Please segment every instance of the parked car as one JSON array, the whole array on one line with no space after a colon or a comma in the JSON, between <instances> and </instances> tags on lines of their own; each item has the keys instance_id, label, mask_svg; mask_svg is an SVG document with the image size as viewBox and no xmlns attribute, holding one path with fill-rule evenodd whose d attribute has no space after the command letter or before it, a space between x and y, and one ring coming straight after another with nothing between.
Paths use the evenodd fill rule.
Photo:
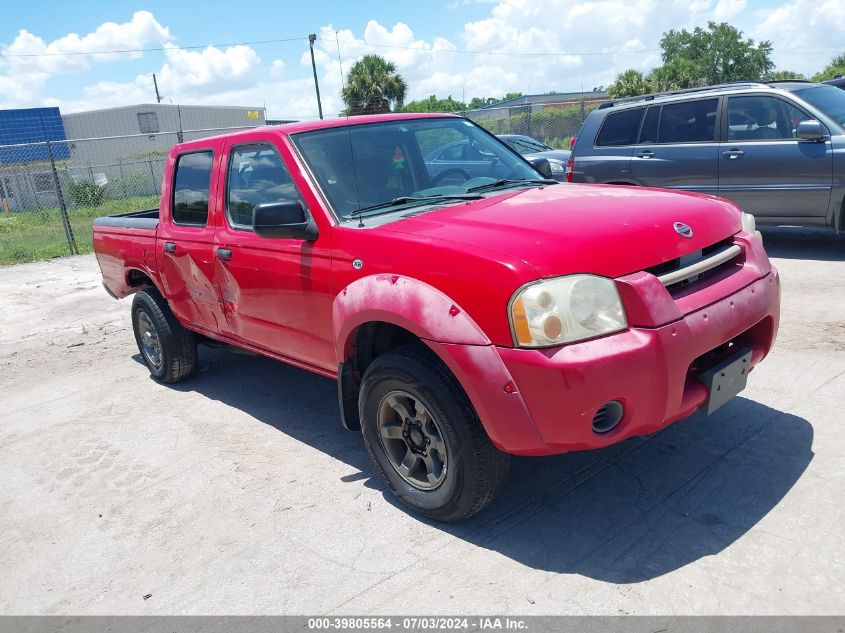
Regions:
<instances>
[{"instance_id":1,"label":"parked car","mask_svg":"<svg viewBox=\"0 0 845 633\"><path fill-rule=\"evenodd\" d=\"M496 136L529 161L536 158L545 158L549 161L552 178L561 181L565 181L565 170L567 162L571 154L570 150L561 150L555 149L530 136L510 134L504 134Z\"/></svg>"},{"instance_id":2,"label":"parked car","mask_svg":"<svg viewBox=\"0 0 845 633\"><path fill-rule=\"evenodd\" d=\"M492 152L482 144L464 138L439 146L425 153L424 160L433 186L450 185L461 185L473 178L482 177L503 178L508 172L508 168L500 162L498 153ZM524 156L525 160L533 164L548 178L556 178L557 172L551 161L539 156Z\"/></svg>"},{"instance_id":3,"label":"parked car","mask_svg":"<svg viewBox=\"0 0 845 633\"><path fill-rule=\"evenodd\" d=\"M623 184L680 189L716 195L733 200L745 211L756 216L758 223L824 226L842 230L845 226L845 92L831 86L802 81L731 84L612 102L590 114L578 134L569 165L569 179L574 182Z\"/></svg>"},{"instance_id":4,"label":"parked car","mask_svg":"<svg viewBox=\"0 0 845 633\"><path fill-rule=\"evenodd\" d=\"M824 81L822 83L836 87L845 90L845 77L839 76L832 79Z\"/></svg>"},{"instance_id":5,"label":"parked car","mask_svg":"<svg viewBox=\"0 0 845 633\"><path fill-rule=\"evenodd\" d=\"M474 178L481 177L503 178L509 169L498 160L498 153L490 151L487 146L463 138L456 141L442 145L428 152L424 158L427 170L430 175L432 186L451 185L461 185Z\"/></svg>"},{"instance_id":6,"label":"parked car","mask_svg":"<svg viewBox=\"0 0 845 633\"><path fill-rule=\"evenodd\" d=\"M106 290L117 299L133 294L132 323L140 354L155 381L174 384L197 372L197 343L229 344L338 380L339 417L346 428L360 432L377 471L400 501L419 513L440 520L459 520L487 506L505 480L509 454L542 455L605 447L633 436L652 433L701 409L711 413L744 387L749 371L770 352L779 322L779 280L749 217L728 201L692 194L583 185L572 188L544 178L531 165L471 121L456 116L404 114L315 121L254 129L177 144L168 155L159 209L96 219L92 235ZM438 184L420 148L456 135L501 166L495 176L474 176L460 185Z\"/></svg>"}]
</instances>

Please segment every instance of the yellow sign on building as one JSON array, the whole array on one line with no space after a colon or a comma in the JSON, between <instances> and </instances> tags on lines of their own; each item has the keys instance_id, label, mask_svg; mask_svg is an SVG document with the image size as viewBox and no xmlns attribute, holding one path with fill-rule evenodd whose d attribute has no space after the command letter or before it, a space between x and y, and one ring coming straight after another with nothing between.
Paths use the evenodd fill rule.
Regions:
<instances>
[{"instance_id":1,"label":"yellow sign on building","mask_svg":"<svg viewBox=\"0 0 845 633\"><path fill-rule=\"evenodd\" d=\"M251 110L247 112L247 117L250 119L258 119L259 117L259 111L255 111Z\"/></svg>"}]
</instances>

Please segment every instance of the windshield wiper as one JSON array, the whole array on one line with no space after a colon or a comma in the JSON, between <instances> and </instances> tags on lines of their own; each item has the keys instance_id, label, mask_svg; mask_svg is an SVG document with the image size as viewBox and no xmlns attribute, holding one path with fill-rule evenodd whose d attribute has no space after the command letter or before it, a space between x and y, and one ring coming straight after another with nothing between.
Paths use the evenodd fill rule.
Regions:
<instances>
[{"instance_id":1,"label":"windshield wiper","mask_svg":"<svg viewBox=\"0 0 845 633\"><path fill-rule=\"evenodd\" d=\"M361 208L354 211L350 214L349 219L358 219L359 221L364 217L369 214L369 212L415 202L427 203L432 202L438 202L454 200L477 200L483 198L480 194L468 193L463 194L453 194L422 196L402 196L394 198L389 201Z\"/></svg>"},{"instance_id":2,"label":"windshield wiper","mask_svg":"<svg viewBox=\"0 0 845 633\"><path fill-rule=\"evenodd\" d=\"M557 180L549 179L499 179L492 182L471 187L465 191L470 192L483 191L485 190L498 188L507 185L536 185L559 184Z\"/></svg>"}]
</instances>

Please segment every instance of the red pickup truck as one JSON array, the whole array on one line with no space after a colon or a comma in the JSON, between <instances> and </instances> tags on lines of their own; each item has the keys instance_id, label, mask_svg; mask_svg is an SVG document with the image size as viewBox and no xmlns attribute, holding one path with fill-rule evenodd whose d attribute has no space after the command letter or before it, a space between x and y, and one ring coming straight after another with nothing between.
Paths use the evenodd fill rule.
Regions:
<instances>
[{"instance_id":1,"label":"red pickup truck","mask_svg":"<svg viewBox=\"0 0 845 633\"><path fill-rule=\"evenodd\" d=\"M529 163L472 121L449 115L384 115L267 127L176 145L167 159L159 209L96 220L93 241L107 291L118 299L134 293L132 321L139 350L154 379L168 384L188 378L197 370L197 343L229 343L337 380L341 422L350 430L360 430L376 468L399 499L419 513L440 520L459 520L486 506L504 482L510 454L541 455L604 447L633 436L652 433L701 409L710 413L745 387L748 372L770 351L779 324L779 276L769 261L751 219L730 202L709 196L628 187L560 184L548 178L547 165Z\"/></svg>"}]
</instances>

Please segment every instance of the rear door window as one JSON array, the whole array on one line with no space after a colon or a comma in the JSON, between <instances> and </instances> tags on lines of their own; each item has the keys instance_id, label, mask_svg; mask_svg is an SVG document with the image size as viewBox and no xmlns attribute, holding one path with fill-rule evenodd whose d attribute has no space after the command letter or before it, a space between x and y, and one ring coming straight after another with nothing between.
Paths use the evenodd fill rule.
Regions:
<instances>
[{"instance_id":1,"label":"rear door window","mask_svg":"<svg viewBox=\"0 0 845 633\"><path fill-rule=\"evenodd\" d=\"M659 143L683 143L716 141L716 122L719 98L682 102L663 105L659 126Z\"/></svg>"},{"instance_id":2,"label":"rear door window","mask_svg":"<svg viewBox=\"0 0 845 633\"><path fill-rule=\"evenodd\" d=\"M611 114L607 116L598 135L596 143L597 146L617 146L632 145L636 143L643 114L646 108L636 108Z\"/></svg>"},{"instance_id":3,"label":"rear door window","mask_svg":"<svg viewBox=\"0 0 845 633\"><path fill-rule=\"evenodd\" d=\"M639 144L650 144L657 143L658 139L658 126L660 115L660 106L653 106L648 108L641 130Z\"/></svg>"},{"instance_id":4,"label":"rear door window","mask_svg":"<svg viewBox=\"0 0 845 633\"><path fill-rule=\"evenodd\" d=\"M210 191L210 185L213 157L211 150L180 155L177 160L174 179L174 185L172 213L174 223L195 226L203 226L207 225Z\"/></svg>"}]
</instances>

